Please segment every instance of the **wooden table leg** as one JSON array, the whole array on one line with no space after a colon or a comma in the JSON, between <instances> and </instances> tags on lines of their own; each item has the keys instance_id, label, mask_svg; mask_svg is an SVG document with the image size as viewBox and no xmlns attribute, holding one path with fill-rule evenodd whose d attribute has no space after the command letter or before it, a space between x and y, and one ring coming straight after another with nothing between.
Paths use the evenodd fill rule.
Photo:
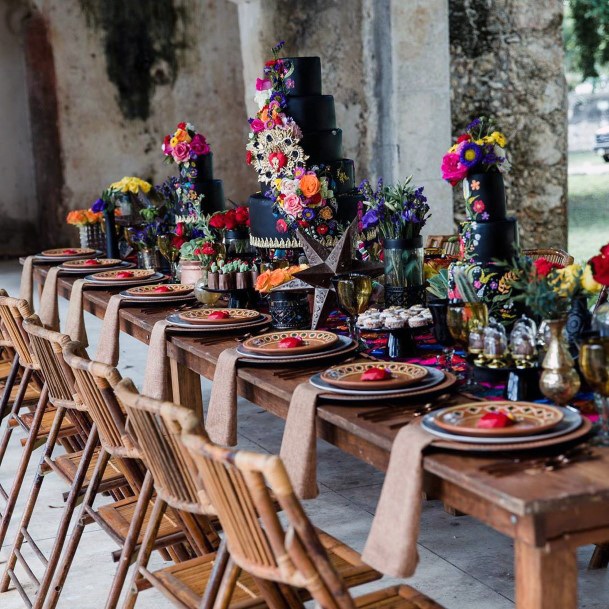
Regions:
<instances>
[{"instance_id":1,"label":"wooden table leg","mask_svg":"<svg viewBox=\"0 0 609 609\"><path fill-rule=\"evenodd\" d=\"M186 407L193 410L203 419L203 402L201 388L201 379L199 375L173 359L170 359L171 381L172 387L173 401Z\"/></svg>"},{"instance_id":2,"label":"wooden table leg","mask_svg":"<svg viewBox=\"0 0 609 609\"><path fill-rule=\"evenodd\" d=\"M575 549L555 548L551 550L531 546L521 541L515 540L516 609L577 609L577 570Z\"/></svg>"}]
</instances>

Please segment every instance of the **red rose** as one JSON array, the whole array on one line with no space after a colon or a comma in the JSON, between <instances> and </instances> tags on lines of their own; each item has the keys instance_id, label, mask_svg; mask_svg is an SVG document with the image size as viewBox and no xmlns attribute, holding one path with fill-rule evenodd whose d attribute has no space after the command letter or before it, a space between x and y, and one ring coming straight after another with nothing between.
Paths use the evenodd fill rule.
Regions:
<instances>
[{"instance_id":1,"label":"red rose","mask_svg":"<svg viewBox=\"0 0 609 609\"><path fill-rule=\"evenodd\" d=\"M276 223L276 228L278 232L282 233L286 233L288 229L287 223L283 219L279 219Z\"/></svg>"},{"instance_id":2,"label":"red rose","mask_svg":"<svg viewBox=\"0 0 609 609\"><path fill-rule=\"evenodd\" d=\"M320 193L318 192L309 198L310 205L316 205L320 203L322 199L322 197Z\"/></svg>"},{"instance_id":3,"label":"red rose","mask_svg":"<svg viewBox=\"0 0 609 609\"><path fill-rule=\"evenodd\" d=\"M213 245L209 243L205 243L201 249L200 250L203 255L213 255L215 252Z\"/></svg>"},{"instance_id":4,"label":"red rose","mask_svg":"<svg viewBox=\"0 0 609 609\"><path fill-rule=\"evenodd\" d=\"M253 155L251 151L247 150L246 155L246 162L249 166L251 164Z\"/></svg>"},{"instance_id":5,"label":"red rose","mask_svg":"<svg viewBox=\"0 0 609 609\"><path fill-rule=\"evenodd\" d=\"M202 252L200 248L196 248L193 252L194 255L197 256L201 255Z\"/></svg>"},{"instance_id":6,"label":"red rose","mask_svg":"<svg viewBox=\"0 0 609 609\"><path fill-rule=\"evenodd\" d=\"M458 137L457 142L458 144L463 142L465 141L469 141L471 140L471 136L468 134L463 134Z\"/></svg>"},{"instance_id":7,"label":"red rose","mask_svg":"<svg viewBox=\"0 0 609 609\"><path fill-rule=\"evenodd\" d=\"M167 155L171 154L170 136L166 135L163 141L162 148L163 152Z\"/></svg>"},{"instance_id":8,"label":"red rose","mask_svg":"<svg viewBox=\"0 0 609 609\"><path fill-rule=\"evenodd\" d=\"M235 216L238 223L239 224L246 224L249 218L249 208L245 207L239 207L236 211Z\"/></svg>"},{"instance_id":9,"label":"red rose","mask_svg":"<svg viewBox=\"0 0 609 609\"><path fill-rule=\"evenodd\" d=\"M534 266L536 270L537 275L543 278L547 277L552 270L564 268L563 265L556 263L551 262L545 258L542 257L534 261Z\"/></svg>"},{"instance_id":10,"label":"red rose","mask_svg":"<svg viewBox=\"0 0 609 609\"><path fill-rule=\"evenodd\" d=\"M224 220L225 222L225 227L227 230L231 230L235 229L238 223L237 221L235 212L233 210L229 210L231 211L226 212Z\"/></svg>"},{"instance_id":11,"label":"red rose","mask_svg":"<svg viewBox=\"0 0 609 609\"><path fill-rule=\"evenodd\" d=\"M225 228L225 223L224 216L221 214L216 214L211 217L209 221L209 225L213 228L217 229L221 229Z\"/></svg>"},{"instance_id":12,"label":"red rose","mask_svg":"<svg viewBox=\"0 0 609 609\"><path fill-rule=\"evenodd\" d=\"M282 119L277 113L273 119L274 124L277 125L282 125L283 123Z\"/></svg>"},{"instance_id":13,"label":"red rose","mask_svg":"<svg viewBox=\"0 0 609 609\"><path fill-rule=\"evenodd\" d=\"M179 237L183 237L185 233L185 227L184 223L178 223L176 226L175 231L175 235Z\"/></svg>"},{"instance_id":14,"label":"red rose","mask_svg":"<svg viewBox=\"0 0 609 609\"><path fill-rule=\"evenodd\" d=\"M276 64L277 60L270 60L266 62L265 61L265 66L270 67L274 66Z\"/></svg>"},{"instance_id":15,"label":"red rose","mask_svg":"<svg viewBox=\"0 0 609 609\"><path fill-rule=\"evenodd\" d=\"M172 238L172 246L177 248L179 249L184 244L186 240L182 237L177 235Z\"/></svg>"},{"instance_id":16,"label":"red rose","mask_svg":"<svg viewBox=\"0 0 609 609\"><path fill-rule=\"evenodd\" d=\"M298 225L302 228L307 228L310 226L308 222L304 220L298 220Z\"/></svg>"},{"instance_id":17,"label":"red rose","mask_svg":"<svg viewBox=\"0 0 609 609\"><path fill-rule=\"evenodd\" d=\"M185 122L181 122L177 124L177 129L180 129L185 130L186 128L186 124Z\"/></svg>"},{"instance_id":18,"label":"red rose","mask_svg":"<svg viewBox=\"0 0 609 609\"><path fill-rule=\"evenodd\" d=\"M319 235L323 235L322 236L327 234L329 230L328 226L325 224L319 224L321 225L317 226L316 231Z\"/></svg>"},{"instance_id":19,"label":"red rose","mask_svg":"<svg viewBox=\"0 0 609 609\"><path fill-rule=\"evenodd\" d=\"M591 267L594 280L600 284L605 286L609 285L609 243L601 248L601 254L595 256L588 261Z\"/></svg>"}]
</instances>

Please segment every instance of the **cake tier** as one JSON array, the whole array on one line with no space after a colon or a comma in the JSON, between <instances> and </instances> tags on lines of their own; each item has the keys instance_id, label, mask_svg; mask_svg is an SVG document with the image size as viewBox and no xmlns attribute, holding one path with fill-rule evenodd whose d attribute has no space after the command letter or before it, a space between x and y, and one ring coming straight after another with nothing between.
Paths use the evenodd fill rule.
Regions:
<instances>
[{"instance_id":1,"label":"cake tier","mask_svg":"<svg viewBox=\"0 0 609 609\"><path fill-rule=\"evenodd\" d=\"M503 176L500 172L491 172L489 173L470 173L463 182L464 196L467 206L467 214L470 219L480 222L491 222L505 220L507 211L506 208L506 199Z\"/></svg>"},{"instance_id":2,"label":"cake tier","mask_svg":"<svg viewBox=\"0 0 609 609\"><path fill-rule=\"evenodd\" d=\"M321 95L293 96L289 95L287 98L287 104L285 108L285 113L293 118L303 132L306 133L314 131L331 130L336 128L336 121L334 99L332 95Z\"/></svg>"},{"instance_id":3,"label":"cake tier","mask_svg":"<svg viewBox=\"0 0 609 609\"><path fill-rule=\"evenodd\" d=\"M202 180L213 180L213 153L207 153L209 154L199 156L197 159L184 162L179 165L180 177L184 180L195 182Z\"/></svg>"},{"instance_id":4,"label":"cake tier","mask_svg":"<svg viewBox=\"0 0 609 609\"><path fill-rule=\"evenodd\" d=\"M193 181L193 187L197 194L204 195L201 205L201 209L204 214L210 214L219 211L223 211L225 208L225 202L223 188L223 184L221 180L201 180Z\"/></svg>"},{"instance_id":5,"label":"cake tier","mask_svg":"<svg viewBox=\"0 0 609 609\"><path fill-rule=\"evenodd\" d=\"M450 300L462 300L457 288L455 280L455 270L465 272L470 284L472 285L481 301L487 304L490 315L504 322L512 322L518 317L519 312L513 301L513 290L508 281L515 276L511 270L493 263L477 263L455 262L450 265L448 270L449 276L449 287L448 296Z\"/></svg>"},{"instance_id":6,"label":"cake tier","mask_svg":"<svg viewBox=\"0 0 609 609\"><path fill-rule=\"evenodd\" d=\"M320 95L322 91L321 62L319 57L296 57L292 58L283 58L291 63L285 81L288 94L296 96L303 95Z\"/></svg>"},{"instance_id":7,"label":"cake tier","mask_svg":"<svg viewBox=\"0 0 609 609\"><path fill-rule=\"evenodd\" d=\"M461 225L461 235L464 246L464 260L474 262L486 263L495 260L510 261L518 255L519 247L518 227L516 218L509 218L504 220L493 222L466 222Z\"/></svg>"},{"instance_id":8,"label":"cake tier","mask_svg":"<svg viewBox=\"0 0 609 609\"><path fill-rule=\"evenodd\" d=\"M349 159L341 159L327 163L320 175L329 177L332 189L335 195L339 195L352 192L355 187L355 170L353 160Z\"/></svg>"},{"instance_id":9,"label":"cake tier","mask_svg":"<svg viewBox=\"0 0 609 609\"><path fill-rule=\"evenodd\" d=\"M303 134L300 144L305 152L309 157L307 164L309 166L341 160L342 158L342 129L334 129L332 130L311 132Z\"/></svg>"},{"instance_id":10,"label":"cake tier","mask_svg":"<svg viewBox=\"0 0 609 609\"><path fill-rule=\"evenodd\" d=\"M352 192L340 195L336 197L337 203L336 220L346 227L357 217L358 217L359 211L363 204L364 196L357 191L352 191Z\"/></svg>"}]
</instances>

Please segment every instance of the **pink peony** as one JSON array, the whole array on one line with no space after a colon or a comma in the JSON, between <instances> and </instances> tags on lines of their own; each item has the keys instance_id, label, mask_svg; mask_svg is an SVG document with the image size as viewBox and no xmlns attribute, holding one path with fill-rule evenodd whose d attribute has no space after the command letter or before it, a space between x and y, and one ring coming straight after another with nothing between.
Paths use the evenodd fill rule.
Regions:
<instances>
[{"instance_id":1,"label":"pink peony","mask_svg":"<svg viewBox=\"0 0 609 609\"><path fill-rule=\"evenodd\" d=\"M459 154L453 153L447 153L442 160L441 170L443 179L449 181L453 187L467 175L468 168L463 165L459 162Z\"/></svg>"},{"instance_id":2,"label":"pink peony","mask_svg":"<svg viewBox=\"0 0 609 609\"><path fill-rule=\"evenodd\" d=\"M189 159L190 148L189 145L184 142L180 142L173 148L172 153L173 157L176 163L181 163Z\"/></svg>"},{"instance_id":3,"label":"pink peony","mask_svg":"<svg viewBox=\"0 0 609 609\"><path fill-rule=\"evenodd\" d=\"M251 121L250 125L255 134L256 133L263 131L265 128L265 123L261 120L256 118Z\"/></svg>"},{"instance_id":4,"label":"pink peony","mask_svg":"<svg viewBox=\"0 0 609 609\"><path fill-rule=\"evenodd\" d=\"M257 78L256 81L256 90L259 91L269 90L271 87L271 81L268 79L263 79Z\"/></svg>"},{"instance_id":5,"label":"pink peony","mask_svg":"<svg viewBox=\"0 0 609 609\"><path fill-rule=\"evenodd\" d=\"M193 138L190 144L191 151L198 156L207 154L210 152L210 148L206 141L204 137L197 133Z\"/></svg>"},{"instance_id":6,"label":"pink peony","mask_svg":"<svg viewBox=\"0 0 609 609\"><path fill-rule=\"evenodd\" d=\"M283 200L283 208L287 214L293 217L298 217L302 214L303 205L302 201L298 195L292 193L285 196Z\"/></svg>"}]
</instances>

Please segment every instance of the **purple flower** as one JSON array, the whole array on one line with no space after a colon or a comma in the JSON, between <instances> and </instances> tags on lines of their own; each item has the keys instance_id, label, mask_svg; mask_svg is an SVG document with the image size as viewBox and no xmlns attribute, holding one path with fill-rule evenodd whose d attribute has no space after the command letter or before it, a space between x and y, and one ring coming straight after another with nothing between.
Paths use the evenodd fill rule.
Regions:
<instances>
[{"instance_id":1,"label":"purple flower","mask_svg":"<svg viewBox=\"0 0 609 609\"><path fill-rule=\"evenodd\" d=\"M492 290L496 290L498 287L498 283L495 281L491 281L489 285L491 289Z\"/></svg>"},{"instance_id":2,"label":"purple flower","mask_svg":"<svg viewBox=\"0 0 609 609\"><path fill-rule=\"evenodd\" d=\"M362 224L364 229L372 228L378 225L379 221L379 215L377 209L371 208L366 212L362 218Z\"/></svg>"},{"instance_id":3,"label":"purple flower","mask_svg":"<svg viewBox=\"0 0 609 609\"><path fill-rule=\"evenodd\" d=\"M477 144L473 142L467 142L462 146L459 159L461 164L469 168L473 167L481 162L482 156L482 151L481 147Z\"/></svg>"},{"instance_id":4,"label":"purple flower","mask_svg":"<svg viewBox=\"0 0 609 609\"><path fill-rule=\"evenodd\" d=\"M314 219L316 214L314 209L310 208L304 208L302 212L302 216L305 221L310 221Z\"/></svg>"},{"instance_id":5,"label":"purple flower","mask_svg":"<svg viewBox=\"0 0 609 609\"><path fill-rule=\"evenodd\" d=\"M480 118L476 118L466 127L465 131L470 131L479 126L481 122Z\"/></svg>"},{"instance_id":6,"label":"purple flower","mask_svg":"<svg viewBox=\"0 0 609 609\"><path fill-rule=\"evenodd\" d=\"M488 212L483 212L481 215L482 220L488 220L489 218L490 217Z\"/></svg>"},{"instance_id":7,"label":"purple flower","mask_svg":"<svg viewBox=\"0 0 609 609\"><path fill-rule=\"evenodd\" d=\"M92 212L97 213L104 212L107 208L107 204L103 199L99 198L92 204L91 209Z\"/></svg>"}]
</instances>

